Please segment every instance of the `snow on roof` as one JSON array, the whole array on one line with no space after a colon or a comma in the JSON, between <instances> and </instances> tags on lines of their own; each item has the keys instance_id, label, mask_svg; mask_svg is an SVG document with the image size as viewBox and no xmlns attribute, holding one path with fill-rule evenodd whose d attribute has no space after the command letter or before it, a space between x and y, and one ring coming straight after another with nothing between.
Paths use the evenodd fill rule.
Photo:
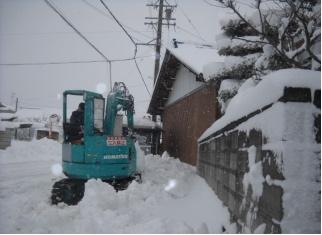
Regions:
<instances>
[{"instance_id":1,"label":"snow on roof","mask_svg":"<svg viewBox=\"0 0 322 235\"><path fill-rule=\"evenodd\" d=\"M20 125L20 123L7 121L0 121L0 131L5 131L7 127L8 128L18 128Z\"/></svg>"},{"instance_id":2,"label":"snow on roof","mask_svg":"<svg viewBox=\"0 0 322 235\"><path fill-rule=\"evenodd\" d=\"M17 115L13 113L0 113L0 120L2 120L6 119L6 120L15 118L16 116L17 118Z\"/></svg>"},{"instance_id":3,"label":"snow on roof","mask_svg":"<svg viewBox=\"0 0 322 235\"><path fill-rule=\"evenodd\" d=\"M228 107L227 107L225 115L216 121L203 133L199 139L200 141L234 121L269 104L278 100L283 95L284 87L303 87L310 88L312 91L321 88L321 72L317 71L297 69L286 69L277 71L263 77L261 81L256 86L239 89L237 95L233 97Z\"/></svg>"},{"instance_id":4,"label":"snow on roof","mask_svg":"<svg viewBox=\"0 0 322 235\"><path fill-rule=\"evenodd\" d=\"M223 62L224 60L224 56L219 56L218 51L215 46L207 45L187 44L185 43L181 44L179 43L177 49L172 46L168 46L167 48L171 53L172 54L184 64L190 68L198 74L203 73L203 67L207 64L211 62Z\"/></svg>"},{"instance_id":5,"label":"snow on roof","mask_svg":"<svg viewBox=\"0 0 322 235\"><path fill-rule=\"evenodd\" d=\"M12 112L16 109L13 107L8 105L1 102L0 103L0 111L6 112L7 111Z\"/></svg>"}]
</instances>

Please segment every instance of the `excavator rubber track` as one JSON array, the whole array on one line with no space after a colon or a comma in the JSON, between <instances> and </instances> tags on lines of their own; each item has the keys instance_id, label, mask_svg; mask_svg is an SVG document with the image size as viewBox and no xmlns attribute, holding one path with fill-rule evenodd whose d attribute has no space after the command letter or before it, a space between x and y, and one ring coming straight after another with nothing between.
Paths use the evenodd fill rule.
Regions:
<instances>
[{"instance_id":1,"label":"excavator rubber track","mask_svg":"<svg viewBox=\"0 0 322 235\"><path fill-rule=\"evenodd\" d=\"M51 196L51 203L53 204L57 204L63 202L67 204L68 205L77 205L79 201L83 198L85 189L85 186L86 180L76 179L66 178L54 183Z\"/></svg>"},{"instance_id":2,"label":"excavator rubber track","mask_svg":"<svg viewBox=\"0 0 322 235\"><path fill-rule=\"evenodd\" d=\"M54 206L62 202L68 205L77 205L82 199L84 195L85 189L85 184L87 180L67 178L61 180L54 183L51 194L51 202ZM121 179L109 180L102 180L112 186L113 186L116 192L126 190L131 182L134 180L139 183L142 183L142 178L140 173L138 173L133 176Z\"/></svg>"},{"instance_id":3,"label":"excavator rubber track","mask_svg":"<svg viewBox=\"0 0 322 235\"><path fill-rule=\"evenodd\" d=\"M114 188L116 192L126 190L133 180L134 180L139 183L142 183L142 178L140 173L137 173L133 176L129 177L120 179L112 180L105 180L103 181L109 184L114 187Z\"/></svg>"}]
</instances>

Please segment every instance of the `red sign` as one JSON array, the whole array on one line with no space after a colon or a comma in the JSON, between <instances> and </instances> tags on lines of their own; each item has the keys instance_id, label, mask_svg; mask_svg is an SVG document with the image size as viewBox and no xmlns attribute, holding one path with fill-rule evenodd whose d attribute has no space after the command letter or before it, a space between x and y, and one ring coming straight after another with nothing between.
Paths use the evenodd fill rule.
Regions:
<instances>
[{"instance_id":1,"label":"red sign","mask_svg":"<svg viewBox=\"0 0 322 235\"><path fill-rule=\"evenodd\" d=\"M107 136L107 145L110 146L116 146L120 145L122 146L127 145L127 141L126 138L122 137L113 136L109 136L108 138Z\"/></svg>"}]
</instances>

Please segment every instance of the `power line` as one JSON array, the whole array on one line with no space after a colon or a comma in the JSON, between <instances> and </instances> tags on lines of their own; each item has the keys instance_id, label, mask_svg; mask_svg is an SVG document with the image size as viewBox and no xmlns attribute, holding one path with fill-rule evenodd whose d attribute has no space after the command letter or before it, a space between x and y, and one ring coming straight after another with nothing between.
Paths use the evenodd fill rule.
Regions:
<instances>
[{"instance_id":1,"label":"power line","mask_svg":"<svg viewBox=\"0 0 322 235\"><path fill-rule=\"evenodd\" d=\"M202 39L205 43L206 41L201 35L199 31L193 23L192 21L187 14L186 14L181 6L181 5L178 4L178 0L175 0L176 4L180 7L179 8L186 19L195 31L201 40Z\"/></svg>"},{"instance_id":2,"label":"power line","mask_svg":"<svg viewBox=\"0 0 322 235\"><path fill-rule=\"evenodd\" d=\"M203 0L205 3L211 6L219 7L218 6L218 5L210 3L206 0Z\"/></svg>"},{"instance_id":3,"label":"power line","mask_svg":"<svg viewBox=\"0 0 322 235\"><path fill-rule=\"evenodd\" d=\"M134 59L136 57L137 49L137 45L133 38L132 37L123 26L115 16L109 8L105 3L103 0L100 0L100 1L102 4L110 14L116 22L122 29L124 32L132 42L135 47L134 55Z\"/></svg>"},{"instance_id":4,"label":"power line","mask_svg":"<svg viewBox=\"0 0 322 235\"><path fill-rule=\"evenodd\" d=\"M109 18L107 19L113 20L113 18L109 15L107 14L103 11L90 3L87 0L83 0L83 2L97 12L103 16ZM150 36L149 36L141 32L150 32L148 31L140 31L133 28L123 23L121 24L126 28L131 31L139 34L149 39L152 37ZM143 41L141 40L140 40L132 35L132 37L138 41Z\"/></svg>"},{"instance_id":5,"label":"power line","mask_svg":"<svg viewBox=\"0 0 322 235\"><path fill-rule=\"evenodd\" d=\"M107 62L104 60L91 60L87 61L64 61L58 62L60 61L54 62L38 62L20 63L0 63L0 66L25 66L42 65L53 65L70 64L81 64L92 63L96 63Z\"/></svg>"},{"instance_id":6,"label":"power line","mask_svg":"<svg viewBox=\"0 0 322 235\"><path fill-rule=\"evenodd\" d=\"M26 62L4 63L0 63L0 66L28 66L47 65L53 65L72 64L78 64L95 63L99 63L106 62L106 60L90 60L86 61L61 61L43 62ZM151 57L151 55L147 55L143 56L139 56L135 58L116 59L111 60L108 62L118 62L133 61L131 60L146 58Z\"/></svg>"},{"instance_id":7,"label":"power line","mask_svg":"<svg viewBox=\"0 0 322 235\"><path fill-rule=\"evenodd\" d=\"M144 79L141 71L137 63L136 59L138 58L142 58L151 57L149 56L144 56L138 57L136 56L137 50L137 45L136 43L132 37L126 30L123 26L117 19L104 2L101 0L101 2L104 6L107 9L114 19L126 34L132 42L134 44L135 48L134 56L132 58L118 59L110 60L91 42L68 20L49 0L44 0L47 5L64 20L64 22L70 26L80 37L84 40L98 53L105 59L105 61L101 60L79 61L67 61L45 62L40 62L18 63L1 63L0 66L24 66L47 65L70 64L93 63L107 62L109 67L110 85L112 88L112 62L119 62L135 60L134 61L137 69L144 84L146 89L150 96L151 96Z\"/></svg>"},{"instance_id":8,"label":"power line","mask_svg":"<svg viewBox=\"0 0 322 235\"><path fill-rule=\"evenodd\" d=\"M110 14L119 26L121 27L125 34L126 34L133 44L135 48L134 49L134 57L133 55L134 62L139 73L141 79L145 86L146 90L151 97L151 94L144 79L143 75L138 65L136 60L137 52L137 44L132 37L127 31L124 27L116 17L105 3L103 0L100 0L100 1L105 8Z\"/></svg>"},{"instance_id":9,"label":"power line","mask_svg":"<svg viewBox=\"0 0 322 235\"><path fill-rule=\"evenodd\" d=\"M34 36L38 36L57 35L65 35L74 34L74 32L55 31L51 31L53 32L34 32L8 33L0 33L0 37L17 37ZM83 33L90 34L103 34L118 33L123 32L120 30L103 30L99 31L82 31ZM138 33L145 32L149 32L153 33L153 31L149 30L134 30L134 29L130 31L133 31ZM141 34L144 36L150 39L151 37L144 34ZM134 37L132 37L139 41L143 41Z\"/></svg>"},{"instance_id":10,"label":"power line","mask_svg":"<svg viewBox=\"0 0 322 235\"><path fill-rule=\"evenodd\" d=\"M110 61L96 46L92 43L76 28L61 12L48 0L44 0L47 5L62 18L65 22L67 24L84 40L98 53L108 62Z\"/></svg>"},{"instance_id":11,"label":"power line","mask_svg":"<svg viewBox=\"0 0 322 235\"><path fill-rule=\"evenodd\" d=\"M148 88L143 76L141 71L136 60L134 60L134 62L141 78L142 82L143 82L146 89L150 97L151 97L151 94Z\"/></svg>"},{"instance_id":12,"label":"power line","mask_svg":"<svg viewBox=\"0 0 322 235\"><path fill-rule=\"evenodd\" d=\"M182 31L190 35L195 37L196 38L200 39L205 42L206 42L203 38L198 35L197 35L182 27L178 25L177 24L177 28Z\"/></svg>"}]
</instances>

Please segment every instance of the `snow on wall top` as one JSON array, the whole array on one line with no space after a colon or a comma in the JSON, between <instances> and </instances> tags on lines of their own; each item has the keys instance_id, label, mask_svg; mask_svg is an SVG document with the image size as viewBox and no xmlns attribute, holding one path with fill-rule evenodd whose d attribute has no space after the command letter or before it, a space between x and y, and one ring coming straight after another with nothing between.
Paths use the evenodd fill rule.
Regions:
<instances>
[{"instance_id":1,"label":"snow on wall top","mask_svg":"<svg viewBox=\"0 0 322 235\"><path fill-rule=\"evenodd\" d=\"M211 45L203 45L187 44L183 43L185 44L178 44L178 45L177 49L172 46L168 46L167 49L178 59L187 66L193 70L198 74L203 73L203 66L211 62L224 62L224 57L219 55L218 50L214 47L209 46Z\"/></svg>"},{"instance_id":2,"label":"snow on wall top","mask_svg":"<svg viewBox=\"0 0 322 235\"><path fill-rule=\"evenodd\" d=\"M317 71L297 69L286 69L277 71L263 77L261 81L256 86L242 87L238 91L237 95L233 97L228 107L227 107L225 115L212 124L201 136L198 141L200 141L234 121L269 104L278 100L283 95L284 87L306 87L312 89L310 90L320 89L321 85L321 72Z\"/></svg>"}]
</instances>

